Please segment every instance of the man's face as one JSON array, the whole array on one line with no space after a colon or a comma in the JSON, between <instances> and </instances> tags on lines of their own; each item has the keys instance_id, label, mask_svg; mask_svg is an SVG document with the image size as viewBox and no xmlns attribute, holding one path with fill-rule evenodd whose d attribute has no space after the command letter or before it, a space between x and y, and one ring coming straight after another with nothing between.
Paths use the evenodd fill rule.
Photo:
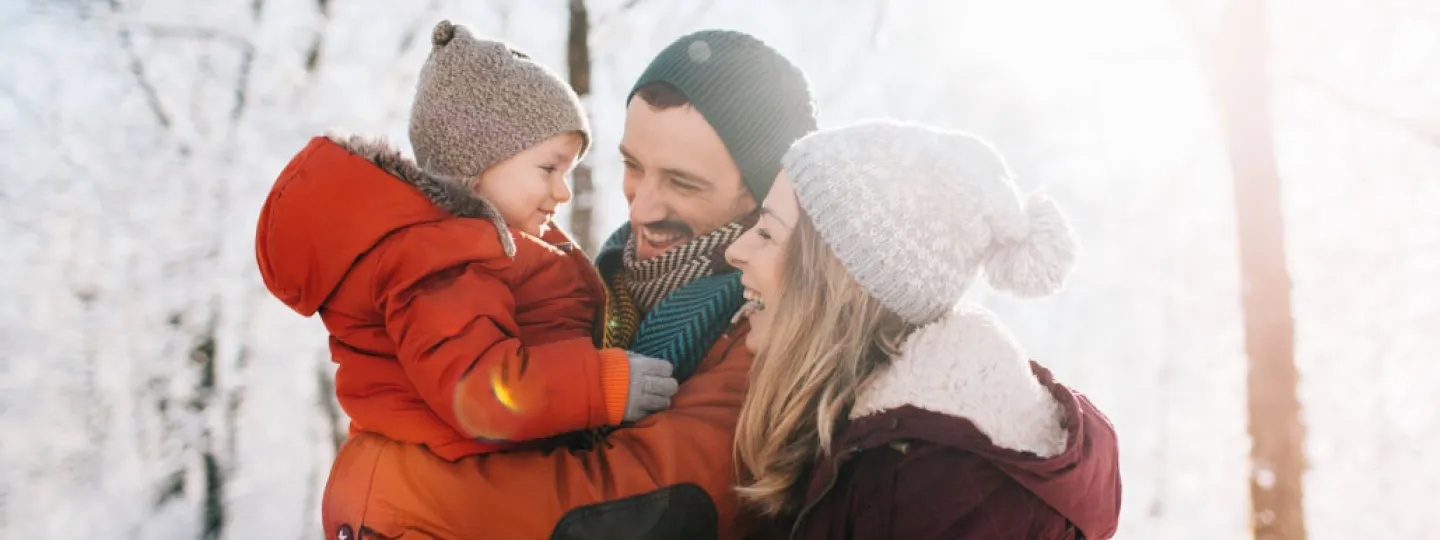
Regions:
<instances>
[{"instance_id":1,"label":"man's face","mask_svg":"<svg viewBox=\"0 0 1440 540\"><path fill-rule=\"evenodd\" d=\"M629 217L636 243L638 260L647 260L738 219L755 209L755 201L744 185L739 171L716 132L693 106L685 105L658 110L637 95L628 105L624 133L620 147L625 167L624 191L629 203Z\"/></svg>"}]
</instances>

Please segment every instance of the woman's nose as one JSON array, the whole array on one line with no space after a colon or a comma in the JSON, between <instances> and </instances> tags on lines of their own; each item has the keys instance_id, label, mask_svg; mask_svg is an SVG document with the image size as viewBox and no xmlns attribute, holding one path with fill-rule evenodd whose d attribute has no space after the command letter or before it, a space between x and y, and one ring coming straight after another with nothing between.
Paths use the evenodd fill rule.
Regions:
<instances>
[{"instance_id":1,"label":"woman's nose","mask_svg":"<svg viewBox=\"0 0 1440 540\"><path fill-rule=\"evenodd\" d=\"M745 262L744 254L745 246L752 232L748 230L725 250L724 255L726 262L735 268L743 270L743 266Z\"/></svg>"}]
</instances>

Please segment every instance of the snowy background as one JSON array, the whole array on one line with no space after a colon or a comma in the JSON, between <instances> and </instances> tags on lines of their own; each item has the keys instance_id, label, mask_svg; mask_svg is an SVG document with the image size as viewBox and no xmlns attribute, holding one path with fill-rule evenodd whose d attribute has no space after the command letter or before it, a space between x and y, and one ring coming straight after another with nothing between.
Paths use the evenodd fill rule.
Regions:
<instances>
[{"instance_id":1,"label":"snowy background","mask_svg":"<svg viewBox=\"0 0 1440 540\"><path fill-rule=\"evenodd\" d=\"M513 42L563 72L567 1L205 0L0 0L0 538L311 538L319 532L318 497L346 422L333 400L322 326L294 315L266 293L254 265L254 218L275 174L308 137L330 128L385 134L402 143L411 93L433 23L445 16ZM971 129L996 140L1028 186L1046 186L1070 213L1087 249L1068 291L1047 301L1023 302L976 294L1007 317L1024 343L1067 382L1091 395L1119 428L1125 486L1121 539L1236 539L1249 537L1243 336L1231 181L1196 43L1219 1L1094 0L729 0L725 1L591 0L598 230L607 231L625 219L617 153L625 91L652 55L682 32L716 26L749 30L794 59L812 77L826 126L881 114ZM1440 397L1440 121L1440 8L1423 0L1275 0L1271 2L1277 148L1283 180L1309 468L1305 492L1310 538L1435 538L1440 526Z\"/></svg>"}]
</instances>

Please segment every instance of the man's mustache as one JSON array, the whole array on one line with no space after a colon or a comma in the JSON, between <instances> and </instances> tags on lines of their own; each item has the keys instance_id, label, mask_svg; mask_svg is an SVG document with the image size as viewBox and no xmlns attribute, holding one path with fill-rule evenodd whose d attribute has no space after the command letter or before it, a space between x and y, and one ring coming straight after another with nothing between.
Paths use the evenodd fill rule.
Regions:
<instances>
[{"instance_id":1,"label":"man's mustache","mask_svg":"<svg viewBox=\"0 0 1440 540\"><path fill-rule=\"evenodd\" d=\"M652 232L660 234L690 238L694 236L693 229L683 222L668 220L662 220L643 224L642 226Z\"/></svg>"}]
</instances>

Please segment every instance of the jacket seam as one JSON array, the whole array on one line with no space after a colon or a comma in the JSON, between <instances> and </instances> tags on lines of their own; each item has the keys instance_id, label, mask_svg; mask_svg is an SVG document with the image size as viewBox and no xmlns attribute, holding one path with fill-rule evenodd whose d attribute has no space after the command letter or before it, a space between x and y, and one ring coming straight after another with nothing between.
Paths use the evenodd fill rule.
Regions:
<instances>
[{"instance_id":1,"label":"jacket seam","mask_svg":"<svg viewBox=\"0 0 1440 540\"><path fill-rule=\"evenodd\" d=\"M368 523L369 511L372 507L372 499L377 481L377 472L383 460L383 454L391 447L392 442L386 439L377 452L369 476L370 480L366 490L364 499L365 503L361 511L359 527L364 528Z\"/></svg>"}]
</instances>

